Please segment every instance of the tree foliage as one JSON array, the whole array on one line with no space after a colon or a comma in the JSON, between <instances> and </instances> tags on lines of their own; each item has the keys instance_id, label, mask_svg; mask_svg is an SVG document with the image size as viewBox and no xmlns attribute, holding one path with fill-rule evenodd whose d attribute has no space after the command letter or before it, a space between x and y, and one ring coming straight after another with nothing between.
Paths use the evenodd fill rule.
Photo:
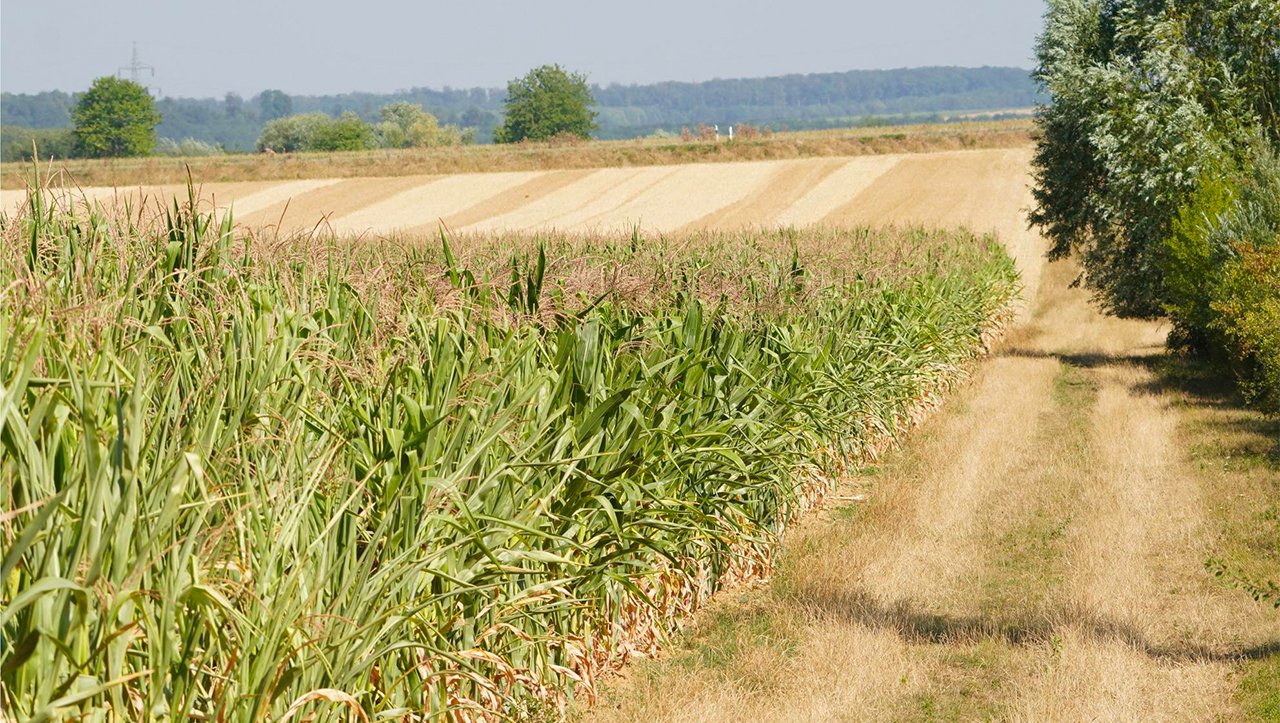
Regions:
<instances>
[{"instance_id":1,"label":"tree foliage","mask_svg":"<svg viewBox=\"0 0 1280 723\"><path fill-rule=\"evenodd\" d=\"M1255 0L1050 0L1046 29L1039 43L1037 77L1053 100L1038 116L1042 134L1034 160L1038 207L1031 217L1051 237L1053 257L1078 256L1084 268L1084 280L1105 308L1118 315L1149 318L1167 314L1174 324L1171 343L1201 354L1235 377L1246 401L1280 416L1280 115L1280 1ZM1254 596L1280 606L1280 586L1214 561L1209 569Z\"/></svg>"},{"instance_id":2,"label":"tree foliage","mask_svg":"<svg viewBox=\"0 0 1280 723\"><path fill-rule=\"evenodd\" d=\"M160 156L179 157L196 157L222 155L225 151L216 145L190 138L179 140L161 136L157 141L155 154Z\"/></svg>"},{"instance_id":3,"label":"tree foliage","mask_svg":"<svg viewBox=\"0 0 1280 723\"><path fill-rule=\"evenodd\" d=\"M314 150L313 143L318 127L333 120L323 113L310 113L283 117L268 122L258 140L257 147L259 151L271 151L284 153Z\"/></svg>"},{"instance_id":4,"label":"tree foliage","mask_svg":"<svg viewBox=\"0 0 1280 723\"><path fill-rule=\"evenodd\" d=\"M522 78L510 81L505 104L506 114L504 123L495 134L495 140L500 143L509 143L527 140L542 141L564 134L588 138L597 127L596 113L592 108L595 102L584 75L567 72L558 65L544 65L532 70Z\"/></svg>"},{"instance_id":5,"label":"tree foliage","mask_svg":"<svg viewBox=\"0 0 1280 723\"><path fill-rule=\"evenodd\" d=\"M80 156L93 158L108 157L146 156L151 153L155 144L155 127L162 120L153 100L144 87L130 81L109 76L96 79L89 90L81 97L72 112L76 152Z\"/></svg>"},{"instance_id":6,"label":"tree foliage","mask_svg":"<svg viewBox=\"0 0 1280 723\"><path fill-rule=\"evenodd\" d=\"M263 121L268 122L294 114L293 100L286 94L279 90L270 89L262 92L257 98L260 116Z\"/></svg>"},{"instance_id":7,"label":"tree foliage","mask_svg":"<svg viewBox=\"0 0 1280 723\"><path fill-rule=\"evenodd\" d=\"M348 112L335 119L329 119L314 126L310 150L331 152L364 150L377 147L376 135L372 127L360 119L358 115Z\"/></svg>"},{"instance_id":8,"label":"tree foliage","mask_svg":"<svg viewBox=\"0 0 1280 723\"><path fill-rule=\"evenodd\" d=\"M468 136L463 130L454 125L441 125L437 117L424 110L422 106L414 103L400 101L388 104L379 110L380 122L376 128L380 146L390 148L405 148L461 145Z\"/></svg>"},{"instance_id":9,"label":"tree foliage","mask_svg":"<svg viewBox=\"0 0 1280 723\"><path fill-rule=\"evenodd\" d=\"M372 127L365 123L353 113L345 113L336 119L322 113L309 113L280 118L267 123L258 141L258 150L280 152L325 151L329 152L363 150L376 147L376 135Z\"/></svg>"},{"instance_id":10,"label":"tree foliage","mask_svg":"<svg viewBox=\"0 0 1280 723\"><path fill-rule=\"evenodd\" d=\"M1079 255L1085 270L1084 282L1107 310L1125 317L1153 318L1164 314L1171 301L1165 281L1166 244L1182 208L1192 199L1203 179L1243 164L1257 134L1277 135L1277 90L1280 86L1280 3L1239 0L1176 2L1169 0L1051 0L1045 31L1039 42L1037 78L1053 102L1038 117L1043 134L1035 158L1037 208L1031 218L1052 239L1052 258Z\"/></svg>"},{"instance_id":11,"label":"tree foliage","mask_svg":"<svg viewBox=\"0 0 1280 723\"><path fill-rule=\"evenodd\" d=\"M472 136L453 125L441 126L436 118L414 103L391 103L379 111L380 124L368 124L353 112L345 112L336 119L324 113L310 113L288 116L271 121L265 127L257 142L258 151L270 150L274 152L345 151L379 148L402 148L459 145L469 141Z\"/></svg>"},{"instance_id":12,"label":"tree foliage","mask_svg":"<svg viewBox=\"0 0 1280 723\"><path fill-rule=\"evenodd\" d=\"M846 127L870 121L934 122L953 112L1033 107L1041 99L1033 81L1025 69L934 67L715 80L695 83L677 82L592 87L600 127L593 137L616 139L648 136L659 130L675 133L701 123L746 123L796 129ZM437 118L442 129L453 125L489 140L501 124L505 90L497 88L442 89L416 88L389 94L355 93L317 96L291 95L272 89L237 104L234 98L160 98L156 104L164 118L156 134L171 138L190 138L218 145L230 151L253 149L267 122L294 114L318 112L334 115L351 110L368 122L380 123L379 109L390 103L403 102L418 105ZM37 128L66 128L76 97L57 91L37 94L0 93L0 124Z\"/></svg>"},{"instance_id":13,"label":"tree foliage","mask_svg":"<svg viewBox=\"0 0 1280 723\"><path fill-rule=\"evenodd\" d=\"M12 125L2 125L0 129L0 161L31 161L36 153L40 159L56 158L64 159L74 157L75 145L73 133L67 129L47 128L30 128Z\"/></svg>"}]
</instances>

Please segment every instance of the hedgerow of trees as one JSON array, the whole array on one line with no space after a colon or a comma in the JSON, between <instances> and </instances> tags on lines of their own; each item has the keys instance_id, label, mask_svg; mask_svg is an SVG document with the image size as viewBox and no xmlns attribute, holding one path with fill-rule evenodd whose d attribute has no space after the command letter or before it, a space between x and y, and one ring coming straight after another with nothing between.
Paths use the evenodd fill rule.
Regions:
<instances>
[{"instance_id":1,"label":"hedgerow of trees","mask_svg":"<svg viewBox=\"0 0 1280 723\"><path fill-rule=\"evenodd\" d=\"M1237 378L1248 400L1275 414L1280 409L1280 2L1253 0L1050 0L1045 31L1039 42L1037 78L1052 101L1038 116L1042 135L1034 160L1038 207L1031 217L1052 240L1052 258L1077 257L1083 265L1082 281L1105 309L1121 317L1169 318L1173 324L1172 344L1208 357ZM1241 581L1257 596L1280 600L1280 588Z\"/></svg>"},{"instance_id":2,"label":"hedgerow of trees","mask_svg":"<svg viewBox=\"0 0 1280 723\"><path fill-rule=\"evenodd\" d=\"M278 118L267 123L256 144L258 151L286 152L333 151L353 151L377 148L402 148L451 146L472 142L472 135L453 125L441 126L436 117L414 104L398 102L383 107L379 112L380 122L376 124L366 123L356 113L346 112L336 118L320 112L299 114Z\"/></svg>"}]
</instances>

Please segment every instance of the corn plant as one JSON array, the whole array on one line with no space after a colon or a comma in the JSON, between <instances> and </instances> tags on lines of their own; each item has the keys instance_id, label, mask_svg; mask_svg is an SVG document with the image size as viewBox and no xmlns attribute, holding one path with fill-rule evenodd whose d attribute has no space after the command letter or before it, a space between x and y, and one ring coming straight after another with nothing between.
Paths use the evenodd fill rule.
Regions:
<instances>
[{"instance_id":1,"label":"corn plant","mask_svg":"<svg viewBox=\"0 0 1280 723\"><path fill-rule=\"evenodd\" d=\"M0 706L12 719L453 720L553 715L634 650L647 650L726 581L767 571L782 531L847 463L856 463L911 426L921 403L951 384L1015 292L1014 267L993 241L962 232L819 229L653 241L639 237L422 239L375 243L336 239L261 240L200 207L195 195L160 212L56 202L37 190L24 210L4 220L0 253L0 534L4 535L0 599Z\"/></svg>"}]
</instances>

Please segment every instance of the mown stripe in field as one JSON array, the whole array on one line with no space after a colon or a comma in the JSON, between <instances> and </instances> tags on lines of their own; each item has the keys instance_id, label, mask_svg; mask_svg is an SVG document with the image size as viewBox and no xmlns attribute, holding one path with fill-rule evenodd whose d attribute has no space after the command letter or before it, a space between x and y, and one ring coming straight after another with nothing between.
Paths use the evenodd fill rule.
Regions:
<instances>
[{"instance_id":1,"label":"mown stripe in field","mask_svg":"<svg viewBox=\"0 0 1280 723\"><path fill-rule=\"evenodd\" d=\"M441 219L473 207L479 199L486 199L527 183L540 174L536 172L508 172L487 174L467 174L421 179L427 181L333 220L334 230L339 233L385 233L417 227L432 226Z\"/></svg>"},{"instance_id":2,"label":"mown stripe in field","mask_svg":"<svg viewBox=\"0 0 1280 723\"><path fill-rule=\"evenodd\" d=\"M772 166L770 175L765 184L734 203L707 214L686 225L682 230L725 229L773 225L780 214L792 207L798 200L845 165L845 161L838 159L807 159Z\"/></svg>"},{"instance_id":3,"label":"mown stripe in field","mask_svg":"<svg viewBox=\"0 0 1280 723\"><path fill-rule=\"evenodd\" d=\"M777 165L773 162L751 162L747 163L692 165L679 167L659 184L654 184L628 199L625 203L577 222L576 230L624 230L635 226L651 232L672 232L708 214L713 213L756 192L767 183Z\"/></svg>"},{"instance_id":4,"label":"mown stripe in field","mask_svg":"<svg viewBox=\"0 0 1280 723\"><path fill-rule=\"evenodd\" d=\"M830 214L850 201L898 163L902 157L897 155L884 156L872 156L844 159L841 167L815 184L776 217L775 222L781 226L806 226L820 222Z\"/></svg>"},{"instance_id":5,"label":"mown stripe in field","mask_svg":"<svg viewBox=\"0 0 1280 723\"><path fill-rule=\"evenodd\" d=\"M652 168L602 169L590 173L583 178L514 211L472 225L466 229L472 231L529 230L554 227L564 229L578 225L585 219L613 212L655 185L662 183L677 171L675 167Z\"/></svg>"},{"instance_id":6,"label":"mown stripe in field","mask_svg":"<svg viewBox=\"0 0 1280 723\"><path fill-rule=\"evenodd\" d=\"M309 179L285 182L258 182L217 184L206 189L216 207L230 207L237 218L246 217L264 209L281 204L291 198L338 183L338 179Z\"/></svg>"},{"instance_id":7,"label":"mown stripe in field","mask_svg":"<svg viewBox=\"0 0 1280 723\"><path fill-rule=\"evenodd\" d=\"M351 179L328 183L322 187L296 195L247 215L241 220L244 225L252 227L278 226L281 231L306 230L331 221L380 201L393 194L429 183L434 177L367 178Z\"/></svg>"},{"instance_id":8,"label":"mown stripe in field","mask_svg":"<svg viewBox=\"0 0 1280 723\"><path fill-rule=\"evenodd\" d=\"M513 212L577 182L591 174L593 170L566 170L535 173L528 181L489 197L443 219L444 223L451 228L461 228ZM411 230L412 231L433 230L436 225L429 223Z\"/></svg>"}]
</instances>

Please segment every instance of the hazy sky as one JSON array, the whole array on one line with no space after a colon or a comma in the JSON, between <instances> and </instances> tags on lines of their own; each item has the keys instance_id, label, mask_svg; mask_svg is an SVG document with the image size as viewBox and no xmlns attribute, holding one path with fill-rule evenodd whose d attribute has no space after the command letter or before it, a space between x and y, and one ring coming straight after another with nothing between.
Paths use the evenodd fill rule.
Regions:
<instances>
[{"instance_id":1,"label":"hazy sky","mask_svg":"<svg viewBox=\"0 0 1280 723\"><path fill-rule=\"evenodd\" d=\"M248 97L268 87L294 94L326 94L359 90L383 92L414 87L499 87L537 65L553 62L587 74L593 84L694 80L933 65L1030 67L1033 42L1040 26L1045 0L853 0L846 2L810 0L653 0L615 4L579 0L450 2L370 0L228 0L196 3L182 0L4 0L0 6L0 89L10 92L75 91L127 64L136 39L142 61L157 69L145 82L168 96L220 96L231 90Z\"/></svg>"}]
</instances>

